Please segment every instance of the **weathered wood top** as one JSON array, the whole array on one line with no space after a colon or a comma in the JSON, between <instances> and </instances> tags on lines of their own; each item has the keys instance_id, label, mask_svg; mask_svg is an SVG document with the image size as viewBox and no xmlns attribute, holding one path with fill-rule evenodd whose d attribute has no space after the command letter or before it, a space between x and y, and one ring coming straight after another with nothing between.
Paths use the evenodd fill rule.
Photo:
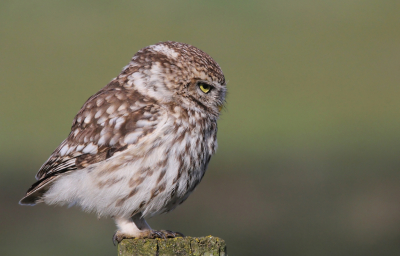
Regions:
<instances>
[{"instance_id":1,"label":"weathered wood top","mask_svg":"<svg viewBox=\"0 0 400 256\"><path fill-rule=\"evenodd\" d=\"M118 256L130 256L134 255L147 256L153 255L162 256L188 255L199 256L227 256L226 242L221 238L210 236L205 237L182 237L163 239L124 239L118 246Z\"/></svg>"}]
</instances>

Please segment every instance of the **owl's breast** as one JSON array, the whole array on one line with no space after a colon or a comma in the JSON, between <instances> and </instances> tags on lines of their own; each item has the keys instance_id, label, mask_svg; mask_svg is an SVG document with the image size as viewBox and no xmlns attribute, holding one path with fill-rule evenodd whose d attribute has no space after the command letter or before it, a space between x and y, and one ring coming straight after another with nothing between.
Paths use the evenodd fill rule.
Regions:
<instances>
[{"instance_id":1,"label":"owl's breast","mask_svg":"<svg viewBox=\"0 0 400 256\"><path fill-rule=\"evenodd\" d=\"M215 152L217 145L216 137L217 131L216 121L213 121L198 114L189 112L179 116L175 115L171 115L167 122L165 130L163 134L163 140L168 142L163 144L169 147L165 149L166 163L167 168L166 177L166 184L168 188L166 193L162 200L165 200L166 204L161 211L168 212L187 199L190 194L200 182L204 175L211 157Z\"/></svg>"},{"instance_id":2,"label":"owl's breast","mask_svg":"<svg viewBox=\"0 0 400 256\"><path fill-rule=\"evenodd\" d=\"M214 121L195 113L188 113L180 115L170 112L164 114L156 128L153 132L142 138L122 152L118 152L112 157L94 166L94 169L80 170L78 178L73 179L82 181L80 194L87 194L88 202L79 202L85 208L90 209L93 201L106 202L101 204L96 204L97 209L93 209L103 215L112 215L127 216L140 212L145 216L153 216L163 212L168 212L187 199L190 194L199 183L204 175L211 157L215 152L217 127Z\"/></svg>"},{"instance_id":3,"label":"owl's breast","mask_svg":"<svg viewBox=\"0 0 400 256\"><path fill-rule=\"evenodd\" d=\"M168 120L170 128L165 130L165 135L171 137L171 144L177 151L173 152L174 154L184 158L187 165L189 167L197 169L204 169L204 166L207 165L210 158L215 152L217 148L217 121L206 115L206 113L184 109L183 108L175 107L170 113Z\"/></svg>"}]
</instances>

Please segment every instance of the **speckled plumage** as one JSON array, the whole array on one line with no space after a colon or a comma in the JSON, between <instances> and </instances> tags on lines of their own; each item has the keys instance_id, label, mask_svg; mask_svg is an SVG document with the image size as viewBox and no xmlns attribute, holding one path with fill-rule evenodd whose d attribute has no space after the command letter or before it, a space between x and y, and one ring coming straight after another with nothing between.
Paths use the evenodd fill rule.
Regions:
<instances>
[{"instance_id":1,"label":"speckled plumage","mask_svg":"<svg viewBox=\"0 0 400 256\"><path fill-rule=\"evenodd\" d=\"M89 98L74 119L70 134L53 153L40 169L36 176L37 181L28 191L20 204L34 204L40 202L59 205L74 204L81 206L84 210L96 212L100 216L110 216L115 218L121 237L147 237L152 231L143 218L170 211L185 200L201 180L209 162L217 147L216 135L219 110L225 101L226 87L224 76L218 64L207 54L195 47L186 44L174 42L164 42L141 49L119 75L97 93ZM201 84L210 86L211 90L206 93L199 88Z\"/></svg>"}]
</instances>

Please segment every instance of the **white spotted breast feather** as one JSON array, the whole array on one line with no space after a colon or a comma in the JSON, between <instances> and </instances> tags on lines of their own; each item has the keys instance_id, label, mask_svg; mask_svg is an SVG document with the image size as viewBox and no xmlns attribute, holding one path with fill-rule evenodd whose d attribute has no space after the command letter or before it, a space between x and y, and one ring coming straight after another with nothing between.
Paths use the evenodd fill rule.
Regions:
<instances>
[{"instance_id":1,"label":"white spotted breast feather","mask_svg":"<svg viewBox=\"0 0 400 256\"><path fill-rule=\"evenodd\" d=\"M97 93L89 98L73 120L71 131L69 135L52 154L39 170L36 176L37 182L32 185L20 202L22 204L33 204L41 202L41 198L55 180L62 175L69 172L85 168L90 165L100 162L122 152L127 149L129 145L135 144L139 140L155 130L159 121L163 118L164 110L152 99L146 97L135 90L129 90L120 85L119 81L115 79Z\"/></svg>"}]
</instances>

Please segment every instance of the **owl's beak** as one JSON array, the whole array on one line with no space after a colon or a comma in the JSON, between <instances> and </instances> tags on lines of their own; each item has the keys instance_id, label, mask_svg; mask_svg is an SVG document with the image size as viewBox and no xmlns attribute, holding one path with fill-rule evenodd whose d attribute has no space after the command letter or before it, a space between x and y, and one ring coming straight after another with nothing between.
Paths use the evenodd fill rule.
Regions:
<instances>
[{"instance_id":1,"label":"owl's beak","mask_svg":"<svg viewBox=\"0 0 400 256\"><path fill-rule=\"evenodd\" d=\"M218 109L220 113L223 108L223 104L219 105L218 104Z\"/></svg>"}]
</instances>

